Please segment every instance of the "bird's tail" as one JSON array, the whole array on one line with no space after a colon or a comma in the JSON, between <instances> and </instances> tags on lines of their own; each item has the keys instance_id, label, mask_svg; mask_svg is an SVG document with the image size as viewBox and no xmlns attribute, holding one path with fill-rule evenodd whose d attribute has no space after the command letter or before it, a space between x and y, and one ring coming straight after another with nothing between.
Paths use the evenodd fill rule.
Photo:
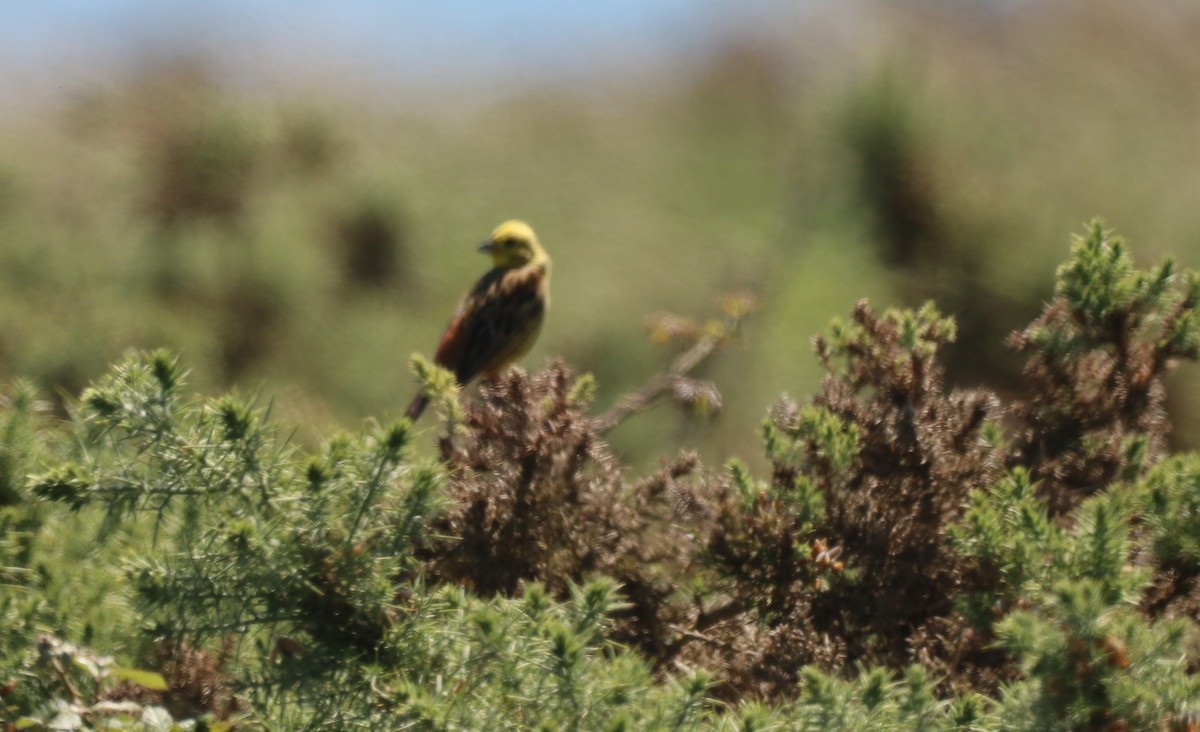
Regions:
<instances>
[{"instance_id":1,"label":"bird's tail","mask_svg":"<svg viewBox=\"0 0 1200 732\"><path fill-rule=\"evenodd\" d=\"M412 421L417 421L427 406L430 400L429 396L421 391L413 400L405 412L405 416Z\"/></svg>"}]
</instances>

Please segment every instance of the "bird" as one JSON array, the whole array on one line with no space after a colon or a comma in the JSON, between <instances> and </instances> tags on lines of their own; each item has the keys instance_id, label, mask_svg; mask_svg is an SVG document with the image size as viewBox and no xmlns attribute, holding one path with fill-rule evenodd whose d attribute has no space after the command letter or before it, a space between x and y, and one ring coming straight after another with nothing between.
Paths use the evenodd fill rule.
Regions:
<instances>
[{"instance_id":1,"label":"bird","mask_svg":"<svg viewBox=\"0 0 1200 732\"><path fill-rule=\"evenodd\" d=\"M514 219L500 223L478 249L491 256L492 266L461 299L440 340L434 358L436 364L452 372L460 386L465 386L478 376L495 381L502 370L527 354L539 336L549 304L550 260L531 227L523 221ZM423 391L413 399L405 414L411 421L417 421L431 398Z\"/></svg>"}]
</instances>

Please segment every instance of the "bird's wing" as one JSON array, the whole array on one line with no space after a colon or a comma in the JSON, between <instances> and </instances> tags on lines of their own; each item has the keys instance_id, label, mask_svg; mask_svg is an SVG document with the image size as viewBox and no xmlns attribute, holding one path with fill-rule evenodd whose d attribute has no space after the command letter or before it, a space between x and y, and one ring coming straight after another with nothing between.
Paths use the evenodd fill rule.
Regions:
<instances>
[{"instance_id":1,"label":"bird's wing","mask_svg":"<svg viewBox=\"0 0 1200 732\"><path fill-rule=\"evenodd\" d=\"M494 372L522 356L529 350L541 327L545 310L542 269L502 270L497 269L486 274L463 300L441 340L435 358L438 364L453 371L461 384L466 384L480 374Z\"/></svg>"}]
</instances>

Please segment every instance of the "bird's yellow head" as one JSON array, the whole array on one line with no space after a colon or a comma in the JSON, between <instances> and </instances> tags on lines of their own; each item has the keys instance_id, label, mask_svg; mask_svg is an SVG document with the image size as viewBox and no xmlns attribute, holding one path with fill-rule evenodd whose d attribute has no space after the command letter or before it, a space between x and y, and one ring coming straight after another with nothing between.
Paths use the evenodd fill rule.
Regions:
<instances>
[{"instance_id":1,"label":"bird's yellow head","mask_svg":"<svg viewBox=\"0 0 1200 732\"><path fill-rule=\"evenodd\" d=\"M479 250L490 254L495 267L509 269L548 261L548 257L540 245L531 227L523 221L509 220L498 226L481 246Z\"/></svg>"}]
</instances>

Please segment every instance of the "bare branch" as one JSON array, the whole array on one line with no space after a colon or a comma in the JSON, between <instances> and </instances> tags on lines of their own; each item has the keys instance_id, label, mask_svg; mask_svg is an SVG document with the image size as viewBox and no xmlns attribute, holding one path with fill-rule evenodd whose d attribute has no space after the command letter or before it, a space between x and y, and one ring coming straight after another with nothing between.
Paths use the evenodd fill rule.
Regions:
<instances>
[{"instance_id":1,"label":"bare branch","mask_svg":"<svg viewBox=\"0 0 1200 732\"><path fill-rule=\"evenodd\" d=\"M612 407L594 419L592 428L600 434L606 433L632 415L647 409L664 396L687 391L697 391L689 387L692 380L690 374L736 333L748 309L733 308L720 324L697 338L696 342L673 360L667 370L653 376L638 390L624 396Z\"/></svg>"}]
</instances>

